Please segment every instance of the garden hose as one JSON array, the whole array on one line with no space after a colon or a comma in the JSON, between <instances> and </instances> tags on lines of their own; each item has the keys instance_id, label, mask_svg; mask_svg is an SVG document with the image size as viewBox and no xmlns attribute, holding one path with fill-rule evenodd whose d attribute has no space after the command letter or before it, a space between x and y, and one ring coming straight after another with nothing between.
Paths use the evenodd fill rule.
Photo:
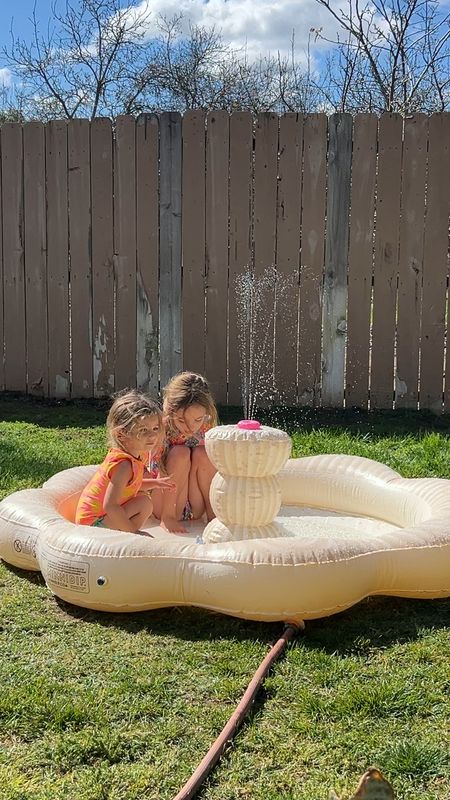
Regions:
<instances>
[{"instance_id":1,"label":"garden hose","mask_svg":"<svg viewBox=\"0 0 450 800\"><path fill-rule=\"evenodd\" d=\"M304 627L303 623L286 623L282 634L272 647L259 666L234 712L211 747L190 778L173 800L190 800L194 797L209 773L220 758L227 744L233 737L254 701L262 683L266 677L273 664L284 651L287 645Z\"/></svg>"}]
</instances>

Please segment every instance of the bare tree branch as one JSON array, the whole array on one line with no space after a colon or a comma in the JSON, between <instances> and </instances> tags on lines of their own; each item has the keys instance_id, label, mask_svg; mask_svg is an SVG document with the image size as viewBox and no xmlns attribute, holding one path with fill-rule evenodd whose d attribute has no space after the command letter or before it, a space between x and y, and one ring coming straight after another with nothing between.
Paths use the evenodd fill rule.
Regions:
<instances>
[{"instance_id":1,"label":"bare tree branch","mask_svg":"<svg viewBox=\"0 0 450 800\"><path fill-rule=\"evenodd\" d=\"M450 41L449 18L437 0L371 0L361 7L359 0L348 0L348 11L335 9L333 0L316 0L339 25L336 39L320 34L320 38L333 46L327 66L328 74L333 92L333 106L350 111L395 111L406 114L422 111L430 112L448 108L450 103L448 88ZM339 39L339 30L344 30L348 38L345 44Z\"/></svg>"}]
</instances>

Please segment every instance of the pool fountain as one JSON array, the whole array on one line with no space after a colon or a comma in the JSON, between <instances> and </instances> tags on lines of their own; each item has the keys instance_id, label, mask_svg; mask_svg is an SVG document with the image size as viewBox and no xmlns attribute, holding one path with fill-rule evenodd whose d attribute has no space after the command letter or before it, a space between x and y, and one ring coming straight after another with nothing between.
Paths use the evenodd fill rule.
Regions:
<instances>
[{"instance_id":1,"label":"pool fountain","mask_svg":"<svg viewBox=\"0 0 450 800\"><path fill-rule=\"evenodd\" d=\"M203 536L206 543L255 538L274 538L283 535L283 530L273 521L281 506L281 490L276 475L290 456L291 442L288 434L276 429L263 427L256 420L242 420L237 425L219 426L209 433L207 440L207 453L217 470L212 482L210 493L211 504L216 516L206 527Z\"/></svg>"}]
</instances>

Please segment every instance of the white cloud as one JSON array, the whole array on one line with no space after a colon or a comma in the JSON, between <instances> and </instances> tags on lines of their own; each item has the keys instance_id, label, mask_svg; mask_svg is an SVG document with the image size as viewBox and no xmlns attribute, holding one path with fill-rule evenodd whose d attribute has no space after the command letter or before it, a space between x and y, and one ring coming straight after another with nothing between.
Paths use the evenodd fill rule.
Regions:
<instances>
[{"instance_id":1,"label":"white cloud","mask_svg":"<svg viewBox=\"0 0 450 800\"><path fill-rule=\"evenodd\" d=\"M0 68L0 87L7 87L11 86L12 82L12 76L11 71L7 68Z\"/></svg>"},{"instance_id":2,"label":"white cloud","mask_svg":"<svg viewBox=\"0 0 450 800\"><path fill-rule=\"evenodd\" d=\"M292 35L294 30L296 54L299 61L306 51L310 29L321 27L333 37L338 26L329 13L315 0L148 0L144 0L135 10L140 11L147 6L152 13L149 31L149 35L153 35L155 31L154 25L159 14L170 18L181 13L184 18L184 30L188 29L189 21L194 24L209 27L215 26L225 42L235 48L246 47L249 58L270 54L276 55L278 51L285 54L290 52Z\"/></svg>"}]
</instances>

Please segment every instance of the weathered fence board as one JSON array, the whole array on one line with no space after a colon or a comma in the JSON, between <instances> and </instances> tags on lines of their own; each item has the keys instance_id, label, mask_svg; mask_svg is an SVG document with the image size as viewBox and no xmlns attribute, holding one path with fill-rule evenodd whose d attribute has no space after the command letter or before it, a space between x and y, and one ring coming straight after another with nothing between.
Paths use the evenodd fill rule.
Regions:
<instances>
[{"instance_id":1,"label":"weathered fence board","mask_svg":"<svg viewBox=\"0 0 450 800\"><path fill-rule=\"evenodd\" d=\"M345 347L345 340L347 313L347 280L348 246L352 136L352 117L348 114L333 114L329 120L328 176L326 242L323 305L322 338L322 393L321 400L323 406L344 407Z\"/></svg>"},{"instance_id":2,"label":"weathered fence board","mask_svg":"<svg viewBox=\"0 0 450 800\"><path fill-rule=\"evenodd\" d=\"M247 377L265 405L271 402L315 406L382 408L400 407L450 411L450 349L448 345L448 314L450 183L450 114L426 116L370 115L285 115L191 111L187 113L144 114L137 118L55 121L47 123L5 124L0 131L0 331L4 345L0 357L0 389L59 397L101 397L126 386L136 386L156 396L171 376L182 368L206 373L218 402L234 404L241 402L241 320L235 284L246 271L259 286L252 324L252 374Z\"/></svg>"},{"instance_id":3,"label":"weathered fence board","mask_svg":"<svg viewBox=\"0 0 450 800\"><path fill-rule=\"evenodd\" d=\"M205 310L204 306L205 288L205 179L206 151L205 147L206 125L206 114L202 111L189 111L184 115L182 124L183 142L182 214L183 285L182 290L183 362L186 369L203 374L205 370Z\"/></svg>"},{"instance_id":4,"label":"weathered fence board","mask_svg":"<svg viewBox=\"0 0 450 800\"><path fill-rule=\"evenodd\" d=\"M370 335L373 260L374 206L375 198L378 118L374 115L364 114L355 117L353 131L353 143L350 232L348 263L347 355L346 360L346 377L345 398L347 407L368 408Z\"/></svg>"},{"instance_id":5,"label":"weathered fence board","mask_svg":"<svg viewBox=\"0 0 450 800\"><path fill-rule=\"evenodd\" d=\"M92 122L91 133L92 248L92 306L93 370L94 396L99 397L111 394L115 390L114 341L114 272L113 268L114 250L113 219L113 159L111 122L107 119L97 119Z\"/></svg>"},{"instance_id":6,"label":"weathered fence board","mask_svg":"<svg viewBox=\"0 0 450 800\"><path fill-rule=\"evenodd\" d=\"M277 180L278 126L278 116L272 113L262 113L257 116L255 129L254 178L254 275L260 275L265 269L276 266L276 214Z\"/></svg>"},{"instance_id":7,"label":"weathered fence board","mask_svg":"<svg viewBox=\"0 0 450 800\"><path fill-rule=\"evenodd\" d=\"M72 119L68 125L68 170L69 174L68 185L70 256L70 293L71 327L72 394L76 397L93 397L92 322L92 282L90 230L91 222L90 163L90 128L88 120Z\"/></svg>"},{"instance_id":8,"label":"weathered fence board","mask_svg":"<svg viewBox=\"0 0 450 800\"><path fill-rule=\"evenodd\" d=\"M274 381L278 396L278 401L293 406L297 401L298 318L300 259L300 229L302 185L303 131L303 116L291 112L280 119L279 140L279 168L276 239L277 243L277 271L279 278L279 289L276 308Z\"/></svg>"},{"instance_id":9,"label":"weathered fence board","mask_svg":"<svg viewBox=\"0 0 450 800\"><path fill-rule=\"evenodd\" d=\"M320 405L321 355L322 286L324 263L325 217L326 197L327 118L324 114L312 114L305 119L304 134L303 202L302 217L300 292L299 349L298 384L299 405L314 406Z\"/></svg>"},{"instance_id":10,"label":"weathered fence board","mask_svg":"<svg viewBox=\"0 0 450 800\"><path fill-rule=\"evenodd\" d=\"M71 393L70 357L69 305L69 249L68 226L68 175L67 122L62 120L48 122L46 129L46 175L47 197L47 292L49 396L57 398L68 398Z\"/></svg>"},{"instance_id":11,"label":"weathered fence board","mask_svg":"<svg viewBox=\"0 0 450 800\"><path fill-rule=\"evenodd\" d=\"M423 224L425 212L425 203L428 118L422 114L417 114L405 120L402 168L402 210L400 222L399 273L398 294L396 372L395 379L395 395L396 407L417 409L418 397L419 358L423 265Z\"/></svg>"},{"instance_id":12,"label":"weathered fence board","mask_svg":"<svg viewBox=\"0 0 450 800\"><path fill-rule=\"evenodd\" d=\"M379 150L376 215L374 273L372 347L370 397L371 408L392 408L394 390L394 356L397 286L401 179L402 137L402 117L396 114L386 114L381 117L379 127Z\"/></svg>"},{"instance_id":13,"label":"weathered fence board","mask_svg":"<svg viewBox=\"0 0 450 800\"><path fill-rule=\"evenodd\" d=\"M253 135L252 128L253 122L251 112L236 112L230 116L230 154L229 177L229 286L228 290L229 308L228 339L228 404L237 405L242 402L241 383L241 367L240 338L242 321L238 314L243 312L239 308L237 279L252 267L252 141Z\"/></svg>"},{"instance_id":14,"label":"weathered fence board","mask_svg":"<svg viewBox=\"0 0 450 800\"><path fill-rule=\"evenodd\" d=\"M114 154L114 250L116 329L115 385L117 390L136 386L137 354L136 355L137 313L136 247L136 147L135 122L132 117L122 116L116 120L116 130Z\"/></svg>"},{"instance_id":15,"label":"weathered fence board","mask_svg":"<svg viewBox=\"0 0 450 800\"><path fill-rule=\"evenodd\" d=\"M182 367L181 315L181 299L182 295L181 280L182 248L181 210L182 172L182 138L180 114L167 112L160 116L160 376L161 388L165 385L172 375L180 371Z\"/></svg>"},{"instance_id":16,"label":"weathered fence board","mask_svg":"<svg viewBox=\"0 0 450 800\"><path fill-rule=\"evenodd\" d=\"M45 167L45 134L44 125L39 122L30 122L24 126L23 133L24 185L24 248L27 374L28 393L43 396L48 396L48 341L47 316L46 224Z\"/></svg>"},{"instance_id":17,"label":"weathered fence board","mask_svg":"<svg viewBox=\"0 0 450 800\"><path fill-rule=\"evenodd\" d=\"M278 169L278 115L271 113L261 113L257 115L254 133L254 208L253 231L253 273L255 278L263 281L261 290L267 298L267 302L253 315L251 337L255 343L251 358L252 362L250 381L252 392L258 393L260 405L269 405L275 394L274 373L275 297L276 244L277 179Z\"/></svg>"},{"instance_id":18,"label":"weathered fence board","mask_svg":"<svg viewBox=\"0 0 450 800\"><path fill-rule=\"evenodd\" d=\"M429 128L428 172L424 248L420 383L420 406L438 412L442 411L443 393L443 377L446 301L448 262L449 185L450 181L450 114L435 114L429 118Z\"/></svg>"},{"instance_id":19,"label":"weathered fence board","mask_svg":"<svg viewBox=\"0 0 450 800\"><path fill-rule=\"evenodd\" d=\"M216 402L226 403L227 397L227 310L228 280L228 173L229 151L229 115L223 111L209 113L208 117L206 151L206 309L205 370ZM197 312L201 315L201 301Z\"/></svg>"},{"instance_id":20,"label":"weathered fence board","mask_svg":"<svg viewBox=\"0 0 450 800\"><path fill-rule=\"evenodd\" d=\"M10 390L23 392L27 391L26 358L26 345L24 249L23 188L23 143L22 126L17 123L8 123L2 126L2 194L3 216L3 260L4 300L4 341L5 363L5 387Z\"/></svg>"},{"instance_id":21,"label":"weathered fence board","mask_svg":"<svg viewBox=\"0 0 450 800\"><path fill-rule=\"evenodd\" d=\"M138 117L136 131L136 199L137 295L137 385L140 390L148 392L156 398L159 390L159 345L158 338L159 316L159 296L158 273L159 249L159 126L157 114L146 114Z\"/></svg>"}]
</instances>

